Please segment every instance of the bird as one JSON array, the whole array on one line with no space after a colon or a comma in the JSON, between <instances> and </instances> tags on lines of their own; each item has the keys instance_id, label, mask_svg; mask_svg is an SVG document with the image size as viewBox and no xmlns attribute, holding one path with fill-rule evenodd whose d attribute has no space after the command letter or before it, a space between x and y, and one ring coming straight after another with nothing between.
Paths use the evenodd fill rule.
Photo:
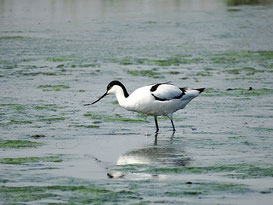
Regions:
<instances>
[{"instance_id":1,"label":"bird","mask_svg":"<svg viewBox=\"0 0 273 205\"><path fill-rule=\"evenodd\" d=\"M95 101L91 103L84 104L84 106L92 105L96 103L106 96L111 94L115 95L120 106L126 109L126 110L144 114L149 115L154 117L156 129L155 133L159 133L159 129L157 117L160 116L166 116L170 119L174 133L176 130L173 121L173 113L179 110L184 108L190 101L196 97L206 89L204 88L193 89L186 87L181 88L174 85L170 84L170 82L162 83L158 83L145 86L138 88L133 92L129 95L126 88L120 81L114 80L107 85L107 89L105 93Z\"/></svg>"}]
</instances>

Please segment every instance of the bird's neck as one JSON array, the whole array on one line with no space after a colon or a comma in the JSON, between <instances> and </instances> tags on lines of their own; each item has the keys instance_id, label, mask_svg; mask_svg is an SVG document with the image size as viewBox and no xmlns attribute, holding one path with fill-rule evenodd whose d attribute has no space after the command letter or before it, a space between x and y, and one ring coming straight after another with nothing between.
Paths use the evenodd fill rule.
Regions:
<instances>
[{"instance_id":1,"label":"bird's neck","mask_svg":"<svg viewBox=\"0 0 273 205\"><path fill-rule=\"evenodd\" d=\"M124 88L120 87L118 87L120 88L116 90L115 94L117 99L120 106L125 107L126 107L127 101L127 99L129 95L125 87Z\"/></svg>"}]
</instances>

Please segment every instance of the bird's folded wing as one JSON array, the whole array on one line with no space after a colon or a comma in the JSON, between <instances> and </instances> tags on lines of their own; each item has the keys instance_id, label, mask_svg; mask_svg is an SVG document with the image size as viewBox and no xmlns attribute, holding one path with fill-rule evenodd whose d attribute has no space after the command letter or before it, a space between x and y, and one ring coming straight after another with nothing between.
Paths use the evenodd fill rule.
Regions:
<instances>
[{"instance_id":1,"label":"bird's folded wing","mask_svg":"<svg viewBox=\"0 0 273 205\"><path fill-rule=\"evenodd\" d=\"M151 94L156 98L154 99L161 101L165 101L175 99L179 99L184 95L184 91L175 86L167 84L161 84L156 87L156 90L152 91L151 90Z\"/></svg>"}]
</instances>

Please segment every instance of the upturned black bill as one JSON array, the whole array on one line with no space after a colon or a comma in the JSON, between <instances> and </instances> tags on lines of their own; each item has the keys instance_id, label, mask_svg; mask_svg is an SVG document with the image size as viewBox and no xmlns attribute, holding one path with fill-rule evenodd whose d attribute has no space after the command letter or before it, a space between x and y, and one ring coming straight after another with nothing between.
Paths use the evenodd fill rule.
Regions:
<instances>
[{"instance_id":1,"label":"upturned black bill","mask_svg":"<svg viewBox=\"0 0 273 205\"><path fill-rule=\"evenodd\" d=\"M107 92L103 95L97 100L91 103L85 104L83 105L85 106L92 105L96 103L101 100L101 99L107 95Z\"/></svg>"}]
</instances>

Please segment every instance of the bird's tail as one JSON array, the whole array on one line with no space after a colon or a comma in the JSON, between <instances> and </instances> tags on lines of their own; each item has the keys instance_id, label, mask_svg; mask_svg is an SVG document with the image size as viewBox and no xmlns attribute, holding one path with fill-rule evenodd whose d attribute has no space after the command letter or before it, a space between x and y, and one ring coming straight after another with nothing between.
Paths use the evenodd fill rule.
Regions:
<instances>
[{"instance_id":1,"label":"bird's tail","mask_svg":"<svg viewBox=\"0 0 273 205\"><path fill-rule=\"evenodd\" d=\"M204 88L200 88L196 89L189 89L185 90L185 93L183 97L182 98L183 100L187 100L187 99L191 100L196 97L200 95L200 93L201 93L206 89Z\"/></svg>"},{"instance_id":2,"label":"bird's tail","mask_svg":"<svg viewBox=\"0 0 273 205\"><path fill-rule=\"evenodd\" d=\"M199 88L195 90L199 91L199 94L203 92L205 89L206 88Z\"/></svg>"}]
</instances>

